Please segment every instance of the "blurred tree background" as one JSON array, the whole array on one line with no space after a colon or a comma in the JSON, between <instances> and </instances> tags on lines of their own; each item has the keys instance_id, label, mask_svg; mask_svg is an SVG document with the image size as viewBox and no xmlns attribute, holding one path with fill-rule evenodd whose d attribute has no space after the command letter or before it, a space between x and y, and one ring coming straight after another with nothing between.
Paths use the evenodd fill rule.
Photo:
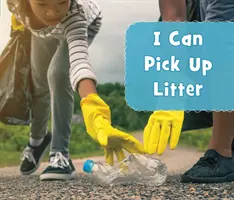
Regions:
<instances>
[{"instance_id":1,"label":"blurred tree background","mask_svg":"<svg viewBox=\"0 0 234 200\"><path fill-rule=\"evenodd\" d=\"M130 108L127 104L125 98L125 90L124 85L122 85L118 83L113 84L111 83L105 83L107 84L98 85L97 90L99 95L109 106L111 111L112 123L113 126L118 127L124 129L128 131L134 131L143 129L148 120L149 115L150 116L151 112L137 112ZM80 103L80 99L78 95L76 95L75 98L75 104L74 113L76 114L80 114L81 116L81 111L79 101Z\"/></svg>"},{"instance_id":2,"label":"blurred tree background","mask_svg":"<svg viewBox=\"0 0 234 200\"><path fill-rule=\"evenodd\" d=\"M128 106L125 99L125 88L123 84L117 83L105 83L97 86L98 93L103 100L108 104L111 110L112 121L112 125L117 128L131 134L138 131L142 131L146 124L151 113L152 112L139 112L135 111ZM20 163L20 156L25 146L28 142L29 138L30 127L26 126L8 126L0 123L0 153L1 157L0 162L0 166L17 165ZM92 140L90 136L86 133L86 129L82 120L80 122L72 124L72 134L70 146L70 153L73 158L80 158L88 156L103 155L103 151L99 145L99 144ZM200 130L194 132L191 134L182 134L180 141L182 144L186 144L190 146L195 146L204 151L208 143L210 135L210 130L206 131ZM82 117L80 105L80 97L75 94L74 96L75 98L74 115ZM49 159L46 156L44 160ZM49 126L50 128L50 121Z\"/></svg>"},{"instance_id":3,"label":"blurred tree background","mask_svg":"<svg viewBox=\"0 0 234 200\"><path fill-rule=\"evenodd\" d=\"M129 133L133 131L142 130L147 122L150 113L140 112L136 112L127 105L125 99L125 90L124 85L117 83L105 83L97 86L98 93L101 98L110 106L112 119L112 125L115 127L128 132ZM21 153L25 147L28 142L29 138L30 127L26 126L10 126L0 123L0 154L1 156L0 167L3 166L19 164L20 160L19 159ZM91 138L86 132L86 130L83 121L72 124L72 134L70 146L70 152L73 157L82 157L103 154L103 151L99 145L94 141ZM82 116L80 105L80 97L75 94L74 115ZM50 128L50 121L49 126Z\"/></svg>"}]
</instances>

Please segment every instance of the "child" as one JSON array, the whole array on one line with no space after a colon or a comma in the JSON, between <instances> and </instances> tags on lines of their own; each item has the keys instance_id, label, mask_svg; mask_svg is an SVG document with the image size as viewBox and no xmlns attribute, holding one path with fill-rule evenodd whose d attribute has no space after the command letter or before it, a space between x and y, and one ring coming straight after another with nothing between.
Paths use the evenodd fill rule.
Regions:
<instances>
[{"instance_id":1,"label":"child","mask_svg":"<svg viewBox=\"0 0 234 200\"><path fill-rule=\"evenodd\" d=\"M136 152L143 153L144 151L140 142L133 137L116 129L111 126L110 111L108 106L97 94L96 88L97 80L92 68L89 60L88 47L100 29L102 17L99 5L93 0L7 0L8 7L20 23L32 32L32 47L31 51L32 69L32 75L34 88L32 109L33 113L30 140L23 153L21 168L21 173L27 175L33 173L39 166L41 159L46 148L51 142L49 166L44 170L40 176L40 180L63 179L70 179L74 177L75 173L75 169L69 156L69 142L71 130L70 126L73 109L73 91L78 92L82 100L80 103L87 131L93 139L97 141L104 147L105 151L106 160L109 164L113 164L113 152L115 152L119 162L124 158L123 148L130 152ZM47 123L49 115L49 109L50 103L52 112L52 136L47 130Z\"/></svg>"}]
</instances>

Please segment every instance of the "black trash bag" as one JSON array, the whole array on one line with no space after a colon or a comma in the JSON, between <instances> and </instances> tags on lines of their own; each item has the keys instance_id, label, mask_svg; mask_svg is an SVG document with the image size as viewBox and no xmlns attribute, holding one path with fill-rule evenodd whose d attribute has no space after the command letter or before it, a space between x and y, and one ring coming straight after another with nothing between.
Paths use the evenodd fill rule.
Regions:
<instances>
[{"instance_id":1,"label":"black trash bag","mask_svg":"<svg viewBox=\"0 0 234 200\"><path fill-rule=\"evenodd\" d=\"M7 44L2 53L0 57L0 117L0 121L6 124L11 125L30 125L31 109L31 103L32 85L30 59L31 33L27 30L23 31L12 31L10 40Z\"/></svg>"},{"instance_id":2,"label":"black trash bag","mask_svg":"<svg viewBox=\"0 0 234 200\"><path fill-rule=\"evenodd\" d=\"M183 123L182 132L186 131L202 129L207 128L211 128L213 125L213 117L212 112L204 111L197 112L195 111L186 111L185 114Z\"/></svg>"},{"instance_id":3,"label":"black trash bag","mask_svg":"<svg viewBox=\"0 0 234 200\"><path fill-rule=\"evenodd\" d=\"M188 0L186 1L187 5L187 21L192 22L201 22L200 9L200 0Z\"/></svg>"}]
</instances>

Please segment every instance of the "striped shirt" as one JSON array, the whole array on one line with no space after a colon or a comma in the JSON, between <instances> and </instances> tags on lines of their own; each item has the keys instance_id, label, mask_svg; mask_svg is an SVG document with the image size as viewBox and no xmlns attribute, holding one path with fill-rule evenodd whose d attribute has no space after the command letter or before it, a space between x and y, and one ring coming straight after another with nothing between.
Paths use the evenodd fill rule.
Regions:
<instances>
[{"instance_id":1,"label":"striped shirt","mask_svg":"<svg viewBox=\"0 0 234 200\"><path fill-rule=\"evenodd\" d=\"M35 30L30 27L28 19L24 20L21 18L19 10L19 0L7 0L8 10L13 13L17 19L19 21L35 35L44 38L49 37L53 37L66 40L68 44L69 53L70 69L70 79L73 90L77 92L77 84L83 79L88 78L94 80L96 83L97 81L96 77L93 71L89 60L88 47L88 37L93 38L98 32L101 26L102 17L100 8L95 0L71 0L71 5L69 10L64 19L58 24L54 27L47 27L39 30Z\"/></svg>"}]
</instances>

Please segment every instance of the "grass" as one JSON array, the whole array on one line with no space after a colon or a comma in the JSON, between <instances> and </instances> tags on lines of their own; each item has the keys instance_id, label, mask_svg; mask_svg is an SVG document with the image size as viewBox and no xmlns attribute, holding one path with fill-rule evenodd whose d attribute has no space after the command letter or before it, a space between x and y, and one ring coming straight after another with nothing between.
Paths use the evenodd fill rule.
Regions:
<instances>
[{"instance_id":1,"label":"grass","mask_svg":"<svg viewBox=\"0 0 234 200\"><path fill-rule=\"evenodd\" d=\"M183 132L180 137L179 145L182 146L189 147L193 147L197 148L201 151L205 151L207 149L211 135L212 129L210 128L206 129L204 129L189 131Z\"/></svg>"},{"instance_id":2,"label":"grass","mask_svg":"<svg viewBox=\"0 0 234 200\"><path fill-rule=\"evenodd\" d=\"M0 167L13 166L20 164L20 157L23 150L28 141L29 137L29 132L30 130L28 126L8 126L4 124L0 123ZM70 147L70 153L72 158L83 158L93 156L97 156L104 155L103 151L97 143L91 139L91 137L87 134L85 130L84 125L72 125L72 133ZM42 161L48 161L48 151L46 155Z\"/></svg>"},{"instance_id":3,"label":"grass","mask_svg":"<svg viewBox=\"0 0 234 200\"><path fill-rule=\"evenodd\" d=\"M17 152L5 151L1 150L0 152L1 158L0 167L18 166L20 164L20 160L21 152ZM80 159L84 158L89 157L101 156L105 154L104 153L102 150L96 150L98 151L88 153L74 154L71 155L71 158L74 159ZM47 152L47 153L43 159L42 161L45 162L47 162L49 157L49 152Z\"/></svg>"},{"instance_id":4,"label":"grass","mask_svg":"<svg viewBox=\"0 0 234 200\"><path fill-rule=\"evenodd\" d=\"M20 161L20 157L21 153L19 152L14 152L1 150L0 153L1 156L0 167L4 167L11 166L19 165Z\"/></svg>"},{"instance_id":5,"label":"grass","mask_svg":"<svg viewBox=\"0 0 234 200\"><path fill-rule=\"evenodd\" d=\"M28 137L29 127L17 126L18 127L7 126L0 123L0 167L12 166L20 164L20 155L28 141ZM71 158L75 159L96 156L100 156L105 155L103 151L88 135L84 130L84 129L79 126L73 126L72 130L73 130L70 147ZM211 134L211 129L202 129L198 130L183 132L180 137L179 146L192 147L197 148L202 151L206 150ZM48 162L48 152L42 161Z\"/></svg>"}]
</instances>

